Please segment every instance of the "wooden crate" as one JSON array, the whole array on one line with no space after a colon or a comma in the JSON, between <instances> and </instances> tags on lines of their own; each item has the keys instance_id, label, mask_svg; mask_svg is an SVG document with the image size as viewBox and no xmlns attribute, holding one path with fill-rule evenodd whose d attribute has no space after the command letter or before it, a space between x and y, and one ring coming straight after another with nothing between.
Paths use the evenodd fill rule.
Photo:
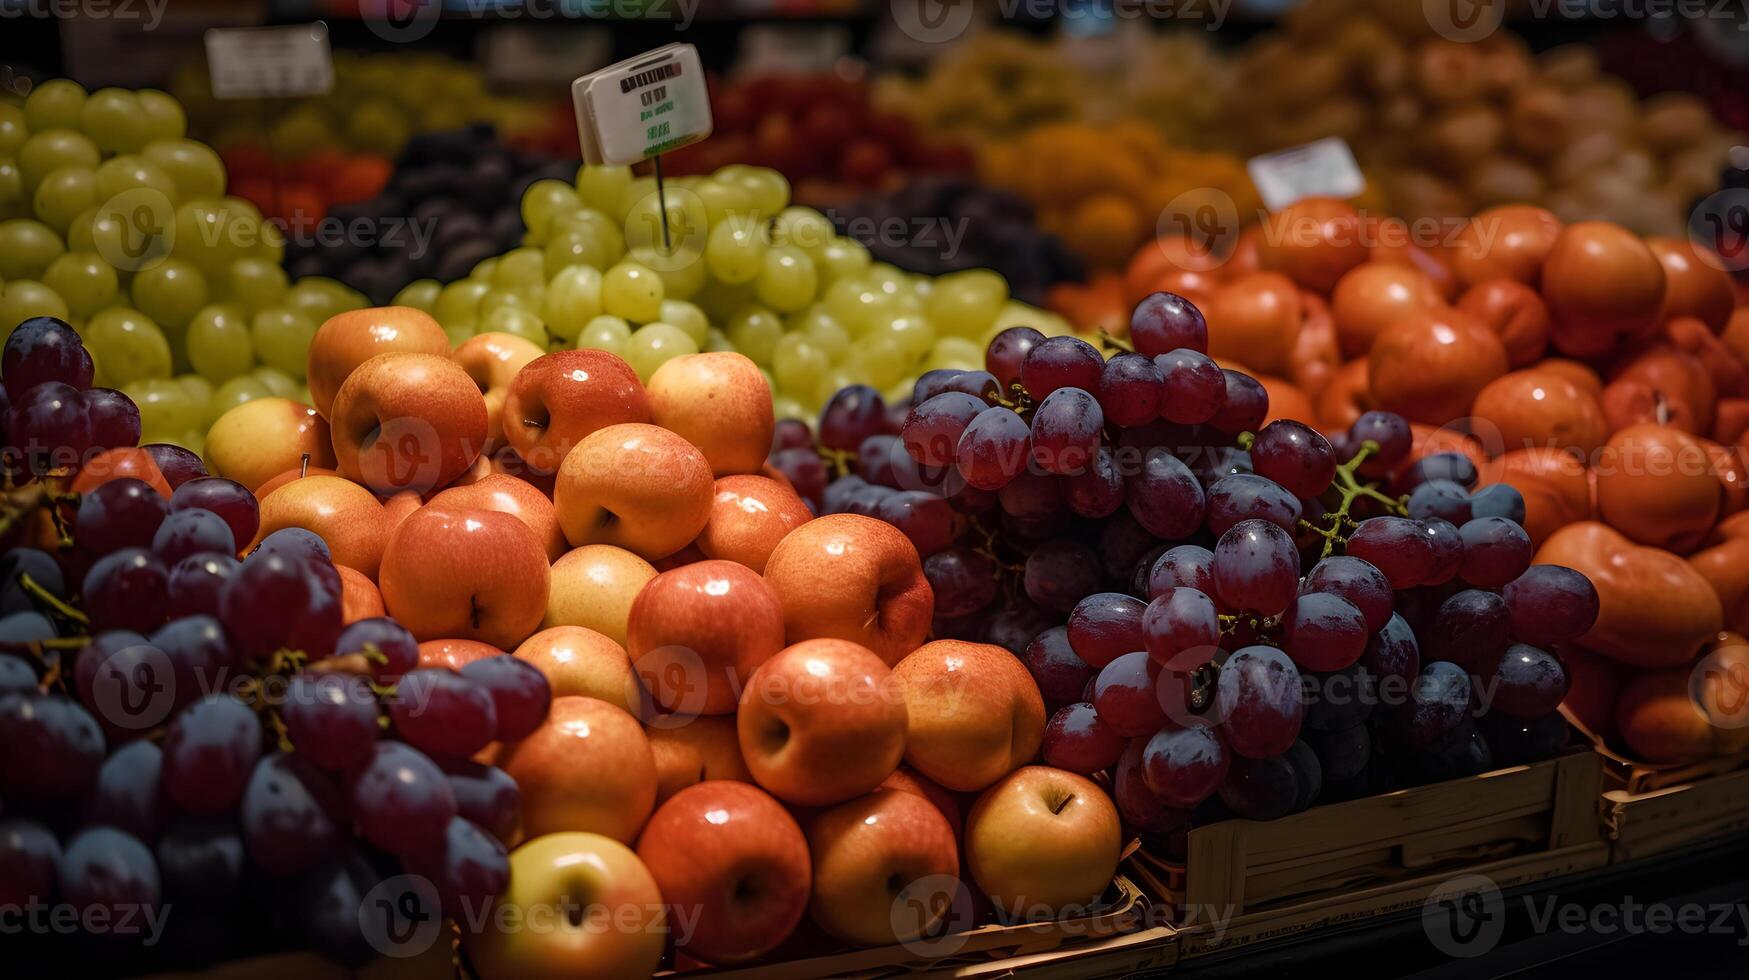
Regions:
<instances>
[{"instance_id":1,"label":"wooden crate","mask_svg":"<svg viewBox=\"0 0 1749 980\"><path fill-rule=\"evenodd\" d=\"M1126 869L1153 897L1172 906L1184 957L1419 906L1437 887L1457 874L1484 874L1502 888L1603 866L1610 858L1596 810L1600 791L1600 759L1587 749L1539 763L1312 809L1275 821L1230 820L1191 830L1183 865L1162 860L1144 848L1134 852Z\"/></svg>"},{"instance_id":2,"label":"wooden crate","mask_svg":"<svg viewBox=\"0 0 1749 980\"><path fill-rule=\"evenodd\" d=\"M1610 843L1613 862L1632 861L1699 842L1749 831L1749 752L1679 767L1652 767L1634 763L1603 749L1605 765L1602 817Z\"/></svg>"}]
</instances>

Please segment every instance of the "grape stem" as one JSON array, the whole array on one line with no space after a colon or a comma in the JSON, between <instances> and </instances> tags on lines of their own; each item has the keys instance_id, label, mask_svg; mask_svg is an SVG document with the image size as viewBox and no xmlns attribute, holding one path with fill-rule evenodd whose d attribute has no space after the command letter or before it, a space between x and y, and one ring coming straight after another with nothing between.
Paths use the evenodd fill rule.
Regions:
<instances>
[{"instance_id":1,"label":"grape stem","mask_svg":"<svg viewBox=\"0 0 1749 980\"><path fill-rule=\"evenodd\" d=\"M1124 352L1134 353L1134 348L1130 342L1101 329L1098 333L1098 338L1102 345Z\"/></svg>"},{"instance_id":2,"label":"grape stem","mask_svg":"<svg viewBox=\"0 0 1749 980\"><path fill-rule=\"evenodd\" d=\"M1027 416L1034 407L1034 403L1030 395L1020 383L1014 382L1006 394L998 393L996 400L997 405L1008 408L1023 417Z\"/></svg>"},{"instance_id":3,"label":"grape stem","mask_svg":"<svg viewBox=\"0 0 1749 980\"><path fill-rule=\"evenodd\" d=\"M36 601L66 619L87 627L90 625L88 617L82 612L59 598L35 580L27 573L20 573L19 580L20 587Z\"/></svg>"},{"instance_id":4,"label":"grape stem","mask_svg":"<svg viewBox=\"0 0 1749 980\"><path fill-rule=\"evenodd\" d=\"M1341 498L1335 510L1324 513L1322 518L1330 523L1328 527L1321 527L1301 518L1299 524L1324 539L1320 559L1332 556L1337 544L1346 542L1345 529L1359 526L1350 513L1354 501L1363 498L1375 501L1396 514L1406 515L1407 510L1403 500L1391 497L1377 490L1373 485L1360 482L1355 475L1357 468L1371 455L1381 450L1376 440L1364 440L1350 461L1337 467L1333 485Z\"/></svg>"}]
</instances>

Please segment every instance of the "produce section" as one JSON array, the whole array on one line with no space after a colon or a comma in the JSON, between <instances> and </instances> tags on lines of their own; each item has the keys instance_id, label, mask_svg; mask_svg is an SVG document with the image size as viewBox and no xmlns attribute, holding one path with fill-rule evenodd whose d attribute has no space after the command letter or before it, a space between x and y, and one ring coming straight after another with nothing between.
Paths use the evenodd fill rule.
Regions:
<instances>
[{"instance_id":1,"label":"produce section","mask_svg":"<svg viewBox=\"0 0 1749 980\"><path fill-rule=\"evenodd\" d=\"M1358 949L1389 976L1441 962L1462 977L1565 961L1578 938L1698 958L1718 937L1635 926L1595 888L1739 901L1749 777L1749 301L1748 144L1716 92L1679 90L1718 71L1602 73L1635 25L1485 2L1463 23L1373 0L1309 0L1208 14L1058 9L920 21L907 3L665 21L661 12L462 12L266 9L263 29L186 13L205 32L143 35L184 60L96 69L69 17L66 64L0 59L0 915L18 967L105 976L746 977L1240 974ZM1546 892L1577 929L1515 909Z\"/></svg>"}]
</instances>

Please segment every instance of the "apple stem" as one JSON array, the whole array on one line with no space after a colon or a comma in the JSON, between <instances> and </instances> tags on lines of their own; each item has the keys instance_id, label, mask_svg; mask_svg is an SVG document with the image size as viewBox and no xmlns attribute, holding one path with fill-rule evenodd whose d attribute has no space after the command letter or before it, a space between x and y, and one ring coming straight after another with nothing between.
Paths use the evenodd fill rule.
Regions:
<instances>
[{"instance_id":1,"label":"apple stem","mask_svg":"<svg viewBox=\"0 0 1749 980\"><path fill-rule=\"evenodd\" d=\"M301 455L299 475L300 478L307 476L312 454L305 453Z\"/></svg>"},{"instance_id":2,"label":"apple stem","mask_svg":"<svg viewBox=\"0 0 1749 980\"><path fill-rule=\"evenodd\" d=\"M1052 807L1052 811L1053 815L1060 815L1063 811L1075 798L1075 794L1071 793L1064 796L1057 804Z\"/></svg>"}]
</instances>

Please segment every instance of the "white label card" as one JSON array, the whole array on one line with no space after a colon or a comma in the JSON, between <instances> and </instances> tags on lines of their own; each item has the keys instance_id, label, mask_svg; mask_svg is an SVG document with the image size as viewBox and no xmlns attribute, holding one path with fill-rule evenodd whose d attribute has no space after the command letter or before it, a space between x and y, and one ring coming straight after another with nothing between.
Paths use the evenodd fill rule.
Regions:
<instances>
[{"instance_id":1,"label":"white label card","mask_svg":"<svg viewBox=\"0 0 1749 980\"><path fill-rule=\"evenodd\" d=\"M713 124L705 78L695 46L677 42L575 79L572 90L583 158L588 164L617 166L633 164L709 137Z\"/></svg>"},{"instance_id":2,"label":"white label card","mask_svg":"<svg viewBox=\"0 0 1749 980\"><path fill-rule=\"evenodd\" d=\"M1284 208L1304 198L1318 196L1345 199L1359 194L1366 188L1365 179L1348 144L1340 137L1331 137L1249 159L1247 166L1248 172L1266 207L1272 211Z\"/></svg>"},{"instance_id":3,"label":"white label card","mask_svg":"<svg viewBox=\"0 0 1749 980\"><path fill-rule=\"evenodd\" d=\"M327 27L322 23L305 25L255 28L213 28L204 33L213 95L221 99L306 96L325 93L333 89L334 75Z\"/></svg>"}]
</instances>

